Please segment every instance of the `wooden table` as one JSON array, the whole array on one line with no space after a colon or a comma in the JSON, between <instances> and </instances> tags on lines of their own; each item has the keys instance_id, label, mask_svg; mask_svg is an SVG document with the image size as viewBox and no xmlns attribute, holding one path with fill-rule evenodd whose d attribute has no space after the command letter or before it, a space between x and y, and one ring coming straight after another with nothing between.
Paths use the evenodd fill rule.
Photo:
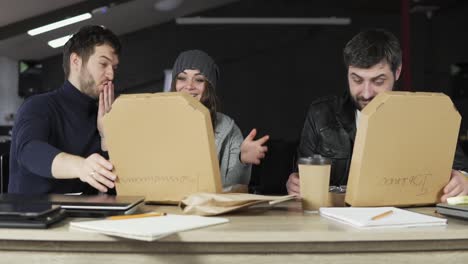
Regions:
<instances>
[{"instance_id":1,"label":"wooden table","mask_svg":"<svg viewBox=\"0 0 468 264\"><path fill-rule=\"evenodd\" d=\"M108 263L112 264L125 263L261 263L460 263L468 261L468 222L450 218L446 227L434 227L370 230L360 230L323 218L316 214L303 214L299 202L293 201L269 209L261 207L247 210L242 213L227 215L231 223L175 234L155 242L147 242L116 238L98 234L69 230L67 221L47 230L15 229L0 229L0 263ZM153 209L171 212L181 212L175 207L151 207ZM416 208L415 211L434 215L434 208Z\"/></svg>"}]
</instances>

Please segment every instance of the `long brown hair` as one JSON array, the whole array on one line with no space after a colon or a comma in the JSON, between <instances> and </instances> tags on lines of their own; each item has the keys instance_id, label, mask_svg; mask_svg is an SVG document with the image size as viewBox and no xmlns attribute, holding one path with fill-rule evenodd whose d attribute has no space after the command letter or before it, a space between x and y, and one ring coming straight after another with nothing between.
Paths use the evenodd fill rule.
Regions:
<instances>
[{"instance_id":1,"label":"long brown hair","mask_svg":"<svg viewBox=\"0 0 468 264\"><path fill-rule=\"evenodd\" d=\"M205 88L203 93L200 99L200 102L206 107L207 107L210 113L211 120L214 132L216 130L217 120L217 114L219 103L219 101L214 88L209 81L205 79ZM171 91L173 92L177 92L176 88L177 76L173 76L173 80L171 86Z\"/></svg>"}]
</instances>

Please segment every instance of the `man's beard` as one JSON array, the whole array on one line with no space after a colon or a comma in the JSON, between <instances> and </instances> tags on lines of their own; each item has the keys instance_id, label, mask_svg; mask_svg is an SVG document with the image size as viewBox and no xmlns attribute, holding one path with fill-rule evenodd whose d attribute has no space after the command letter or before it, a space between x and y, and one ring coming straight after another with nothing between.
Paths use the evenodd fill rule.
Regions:
<instances>
[{"instance_id":1,"label":"man's beard","mask_svg":"<svg viewBox=\"0 0 468 264\"><path fill-rule=\"evenodd\" d=\"M351 96L353 103L358 110L360 111L375 97L370 98L370 100L366 100L361 97L354 98L356 97L352 96ZM365 103L366 102L368 103Z\"/></svg>"},{"instance_id":2,"label":"man's beard","mask_svg":"<svg viewBox=\"0 0 468 264\"><path fill-rule=\"evenodd\" d=\"M83 93L94 99L98 99L99 97L99 92L96 86L96 83L93 78L89 72L86 68L83 68L82 71L79 81L80 81L80 86Z\"/></svg>"}]
</instances>

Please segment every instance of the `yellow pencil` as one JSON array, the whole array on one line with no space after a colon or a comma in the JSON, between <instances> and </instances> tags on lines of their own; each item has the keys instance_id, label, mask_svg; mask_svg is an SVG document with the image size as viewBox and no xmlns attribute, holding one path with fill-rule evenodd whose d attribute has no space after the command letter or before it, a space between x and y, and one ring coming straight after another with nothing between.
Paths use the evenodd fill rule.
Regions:
<instances>
[{"instance_id":1,"label":"yellow pencil","mask_svg":"<svg viewBox=\"0 0 468 264\"><path fill-rule=\"evenodd\" d=\"M388 210L390 211L387 211L383 213L376 215L371 218L371 220L378 220L386 217L392 214L393 214L393 210Z\"/></svg>"},{"instance_id":2,"label":"yellow pencil","mask_svg":"<svg viewBox=\"0 0 468 264\"><path fill-rule=\"evenodd\" d=\"M137 218L152 217L163 216L167 214L163 212L152 212L150 213L139 214L127 215L123 215L111 216L106 219L111 220L117 220L128 219Z\"/></svg>"}]
</instances>

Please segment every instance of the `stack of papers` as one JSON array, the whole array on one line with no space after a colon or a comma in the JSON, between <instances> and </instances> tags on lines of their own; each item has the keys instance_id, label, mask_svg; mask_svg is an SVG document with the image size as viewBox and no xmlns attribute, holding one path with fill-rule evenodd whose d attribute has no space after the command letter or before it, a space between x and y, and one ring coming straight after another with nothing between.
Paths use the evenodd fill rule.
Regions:
<instances>
[{"instance_id":1,"label":"stack of papers","mask_svg":"<svg viewBox=\"0 0 468 264\"><path fill-rule=\"evenodd\" d=\"M118 220L102 220L75 222L70 222L70 228L76 230L96 232L108 235L140 240L147 241L153 241L177 232L179 232L199 228L228 222L229 220L224 218L220 218L196 216L174 215L167 215L165 216L133 218Z\"/></svg>"},{"instance_id":2,"label":"stack of papers","mask_svg":"<svg viewBox=\"0 0 468 264\"><path fill-rule=\"evenodd\" d=\"M320 215L337 221L351 225L358 228L387 228L410 227L435 226L443 226L447 224L447 219L438 218L393 207L380 207L366 208L360 207L338 208L329 207L331 208L320 208ZM375 217L380 215L382 217Z\"/></svg>"}]
</instances>

